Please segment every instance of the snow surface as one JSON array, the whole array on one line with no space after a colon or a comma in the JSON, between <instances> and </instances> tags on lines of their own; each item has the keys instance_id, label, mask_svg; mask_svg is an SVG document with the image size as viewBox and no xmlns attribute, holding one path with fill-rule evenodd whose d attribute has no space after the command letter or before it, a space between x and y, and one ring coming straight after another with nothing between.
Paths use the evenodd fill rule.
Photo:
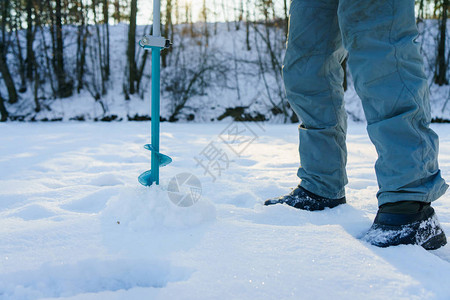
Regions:
<instances>
[{"instance_id":1,"label":"snow surface","mask_svg":"<svg viewBox=\"0 0 450 300\"><path fill-rule=\"evenodd\" d=\"M450 245L431 253L417 246L401 246L382 249L374 247L358 239L370 226L377 210L376 198L377 184L373 169L376 153L367 136L364 125L351 123L348 138L349 152L347 197L349 204L319 212L308 212L281 205L265 207L261 204L265 199L286 193L298 183L297 127L293 125L231 123L226 120L215 124L162 124L161 152L171 156L174 163L161 169L161 185L148 188L138 185L137 176L149 168L150 154L141 147L149 140L149 123L16 123L0 124L0 299L317 299L450 299ZM191 173L198 177L202 186L202 198L191 207L178 207L168 198L167 187L172 177L183 172ZM194 159L203 156L210 145L214 145L230 160L215 180ZM450 131L447 125L433 125L441 138L440 163L444 177L450 178ZM445 230L450 233L450 197L448 193L433 205ZM225 143L233 125L248 129L240 143Z\"/></svg>"}]
</instances>

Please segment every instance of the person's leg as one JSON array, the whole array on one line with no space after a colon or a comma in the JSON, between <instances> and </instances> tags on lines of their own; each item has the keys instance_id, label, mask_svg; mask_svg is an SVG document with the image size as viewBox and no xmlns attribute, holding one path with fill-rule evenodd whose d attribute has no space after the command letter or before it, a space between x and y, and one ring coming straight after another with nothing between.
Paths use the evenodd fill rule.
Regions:
<instances>
[{"instance_id":1,"label":"person's leg","mask_svg":"<svg viewBox=\"0 0 450 300\"><path fill-rule=\"evenodd\" d=\"M368 133L378 152L378 159L375 166L379 187L377 195L380 208L372 226L363 239L377 246L384 247L402 244L417 244L427 249L436 249L446 244L446 238L430 203L444 194L448 186L442 178L438 166L438 136L429 128L430 120L430 111L426 77L423 70L423 62L418 46L414 40L418 34L414 16L414 0L340 0L338 12L340 26L345 46L349 53L348 63L354 79L356 89L362 101L368 124Z\"/></svg>"},{"instance_id":2,"label":"person's leg","mask_svg":"<svg viewBox=\"0 0 450 300\"><path fill-rule=\"evenodd\" d=\"M342 45L342 41L337 16L338 0L293 0L291 4L290 13L289 35L283 69L283 75L288 101L300 120L299 135L300 141L299 145L300 161L301 165L298 171L298 175L301 180L300 186L310 192L319 196L334 199L344 197L344 187L348 181L345 170L347 152L345 143L346 129L346 115L343 104L343 71L341 67L341 61L345 58L346 52Z\"/></svg>"},{"instance_id":3,"label":"person's leg","mask_svg":"<svg viewBox=\"0 0 450 300\"><path fill-rule=\"evenodd\" d=\"M375 166L379 187L377 197L380 205L407 200L411 201L432 202L445 193L447 186L441 176L438 166L438 136L429 128L430 120L430 112L427 83L423 68L423 61L415 39L418 33L415 22L414 11L414 0L380 0L376 1L366 0L340 0L338 12L340 26L345 46L349 53L348 64L354 80L356 90L362 101L368 124L368 133L378 152L378 159Z\"/></svg>"}]
</instances>

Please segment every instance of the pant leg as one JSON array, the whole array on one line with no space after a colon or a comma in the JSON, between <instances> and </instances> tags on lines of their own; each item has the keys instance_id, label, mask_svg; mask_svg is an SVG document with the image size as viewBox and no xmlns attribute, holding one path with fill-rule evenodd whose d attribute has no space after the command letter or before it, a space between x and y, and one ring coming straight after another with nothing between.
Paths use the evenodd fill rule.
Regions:
<instances>
[{"instance_id":1,"label":"pant leg","mask_svg":"<svg viewBox=\"0 0 450 300\"><path fill-rule=\"evenodd\" d=\"M348 181L345 169L347 154L345 142L347 118L343 104L343 72L341 64L347 53L343 47L337 16L338 0L292 0L290 12L289 35L283 69L283 75L288 101L300 119L299 138L300 167L297 173L301 180L301 186L315 194L329 198L339 198L344 196L344 187Z\"/></svg>"},{"instance_id":2,"label":"pant leg","mask_svg":"<svg viewBox=\"0 0 450 300\"><path fill-rule=\"evenodd\" d=\"M415 23L414 10L414 0L340 0L338 12L340 26L345 46L349 53L348 64L354 79L356 90L361 99L368 124L368 133L378 152L378 159L375 166L379 187L378 197L379 205L390 202L409 200L428 202L433 201L445 193L447 186L441 176L437 161L438 151L438 137L429 127L430 119L429 93L423 67L423 61L417 44L414 40L418 33Z\"/></svg>"}]
</instances>

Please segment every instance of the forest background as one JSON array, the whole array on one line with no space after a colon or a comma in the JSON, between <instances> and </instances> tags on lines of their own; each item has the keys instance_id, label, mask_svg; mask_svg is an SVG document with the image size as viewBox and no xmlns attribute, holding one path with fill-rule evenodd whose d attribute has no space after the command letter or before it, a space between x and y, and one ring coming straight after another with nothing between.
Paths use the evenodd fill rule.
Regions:
<instances>
[{"instance_id":1,"label":"forest background","mask_svg":"<svg viewBox=\"0 0 450 300\"><path fill-rule=\"evenodd\" d=\"M149 120L150 108L151 52L145 51L138 46L139 39L152 31L152 1L139 0L1 0L0 70L0 121L92 121ZM161 34L173 41L173 47L162 52L161 88L162 94L161 121L210 122L230 118L240 121L267 121L275 123L299 122L286 100L281 73L288 29L289 0L162 0ZM416 19L420 34L418 38L425 63L425 71L429 80L433 122L450 122L450 109L449 68L450 52L447 23L448 15L448 0L417 0L416 5ZM364 121L362 106L353 86L350 72L346 72L345 89L346 111L354 122ZM347 70L345 60L342 67Z\"/></svg>"}]
</instances>

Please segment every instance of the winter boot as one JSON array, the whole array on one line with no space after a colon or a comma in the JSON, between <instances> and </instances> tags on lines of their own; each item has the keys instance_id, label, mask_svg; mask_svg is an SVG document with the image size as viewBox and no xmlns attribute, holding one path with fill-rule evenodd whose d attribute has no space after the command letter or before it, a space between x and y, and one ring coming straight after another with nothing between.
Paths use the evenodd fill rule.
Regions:
<instances>
[{"instance_id":1,"label":"winter boot","mask_svg":"<svg viewBox=\"0 0 450 300\"><path fill-rule=\"evenodd\" d=\"M380 247L396 246L402 244L414 244L419 245L428 250L433 250L439 248L447 243L446 237L433 209L429 203L410 201L403 201L395 203L390 203L380 206L376 217L372 226L363 239L373 245Z\"/></svg>"},{"instance_id":2,"label":"winter boot","mask_svg":"<svg viewBox=\"0 0 450 300\"><path fill-rule=\"evenodd\" d=\"M332 208L342 204L346 203L345 197L338 199L331 199L322 197L312 193L306 190L300 186L299 186L290 193L290 194L276 198L270 199L265 201L264 205L271 205L280 203L289 205L296 208L310 211L323 210L326 208Z\"/></svg>"}]
</instances>

